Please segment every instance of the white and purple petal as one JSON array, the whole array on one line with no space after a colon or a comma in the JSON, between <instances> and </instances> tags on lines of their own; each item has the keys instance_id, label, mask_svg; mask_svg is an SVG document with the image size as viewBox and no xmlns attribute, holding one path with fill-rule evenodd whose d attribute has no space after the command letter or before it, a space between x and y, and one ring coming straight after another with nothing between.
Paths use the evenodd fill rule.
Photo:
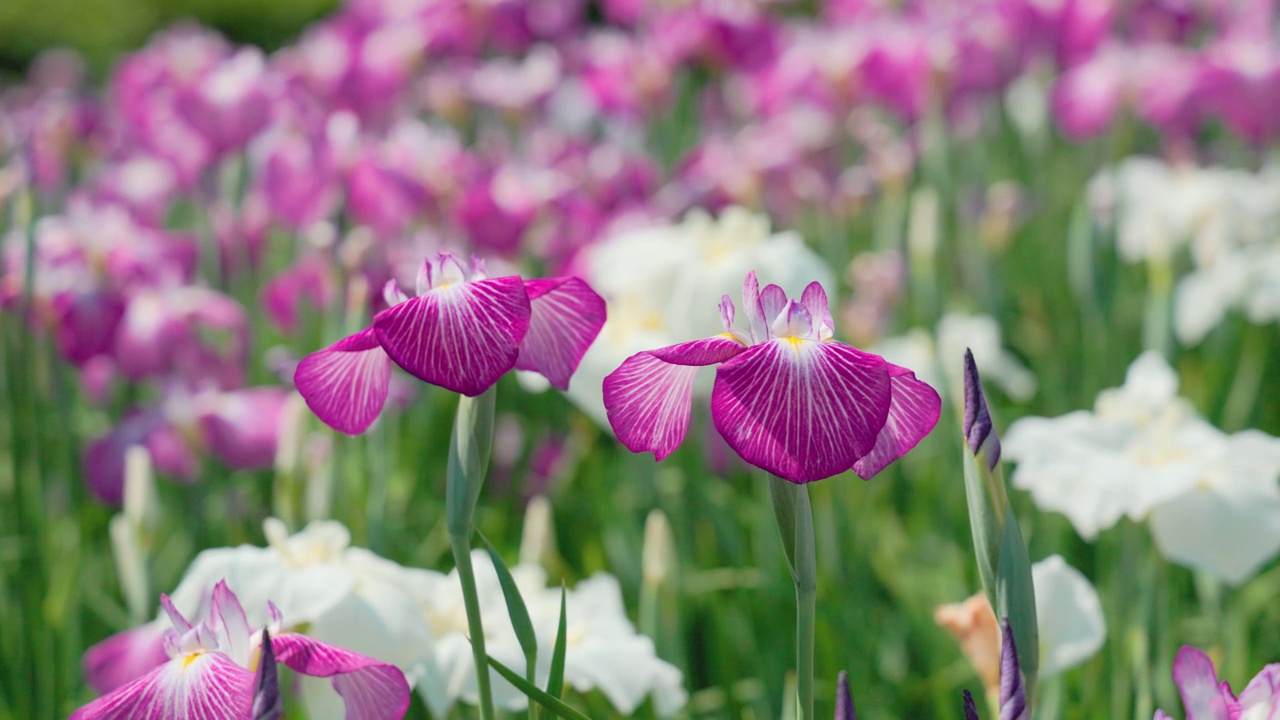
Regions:
<instances>
[{"instance_id":1,"label":"white and purple petal","mask_svg":"<svg viewBox=\"0 0 1280 720\"><path fill-rule=\"evenodd\" d=\"M582 280L576 277L529 280L523 283L531 305L528 330L521 344L516 369L540 372L554 387L567 391L571 377L584 355L603 327L606 317L606 305L603 299Z\"/></svg>"},{"instance_id":2,"label":"white and purple petal","mask_svg":"<svg viewBox=\"0 0 1280 720\"><path fill-rule=\"evenodd\" d=\"M1248 713L1259 713L1258 717L1267 720L1275 720L1280 717L1280 664L1269 664L1262 669L1248 684L1238 697L1239 708L1244 714L1240 717L1252 719L1254 715Z\"/></svg>"},{"instance_id":3,"label":"white and purple petal","mask_svg":"<svg viewBox=\"0 0 1280 720\"><path fill-rule=\"evenodd\" d=\"M159 623L154 622L117 633L89 648L82 657L82 667L86 682L100 694L105 694L138 678L169 660L163 641L164 632Z\"/></svg>"},{"instance_id":4,"label":"white and purple petal","mask_svg":"<svg viewBox=\"0 0 1280 720\"><path fill-rule=\"evenodd\" d=\"M347 720L384 720L401 718L407 710L410 700L410 689L402 671L393 665L295 633L283 633L270 638L277 662L287 665L296 672L312 677L331 678L332 686L343 699Z\"/></svg>"},{"instance_id":5,"label":"white and purple petal","mask_svg":"<svg viewBox=\"0 0 1280 720\"><path fill-rule=\"evenodd\" d=\"M379 415L387 398L391 373L390 359L379 343L373 328L367 328L328 347L311 354L300 361L294 375L295 385L311 410L326 424L349 435L362 434Z\"/></svg>"},{"instance_id":6,"label":"white and purple petal","mask_svg":"<svg viewBox=\"0 0 1280 720\"><path fill-rule=\"evenodd\" d=\"M71 715L72 720L132 720L158 718L169 720L243 720L249 713L252 701L254 675L220 652L202 652L171 660L140 678L84 706Z\"/></svg>"},{"instance_id":7,"label":"white and purple petal","mask_svg":"<svg viewBox=\"0 0 1280 720\"><path fill-rule=\"evenodd\" d=\"M770 284L763 289L760 294L760 304L766 326L771 332L767 337L778 337L773 328L778 319L788 308L789 301L784 290L776 284ZM764 337L757 341L762 343Z\"/></svg>"},{"instance_id":8,"label":"white and purple petal","mask_svg":"<svg viewBox=\"0 0 1280 720\"><path fill-rule=\"evenodd\" d=\"M801 302L808 311L812 319L812 337L821 340L826 340L832 337L834 329L834 321L829 309L828 299L825 290L819 282L815 281L805 287L802 295Z\"/></svg>"},{"instance_id":9,"label":"white and purple petal","mask_svg":"<svg viewBox=\"0 0 1280 720\"><path fill-rule=\"evenodd\" d=\"M1192 646L1183 646L1176 655L1172 671L1173 678L1183 702L1187 720L1230 720L1226 700L1223 696L1212 661L1204 652Z\"/></svg>"},{"instance_id":10,"label":"white and purple petal","mask_svg":"<svg viewBox=\"0 0 1280 720\"><path fill-rule=\"evenodd\" d=\"M215 586L212 593L210 624L215 636L218 648L236 662L244 666L248 666L252 631L243 608L235 595L230 589L225 580L221 580Z\"/></svg>"},{"instance_id":11,"label":"white and purple petal","mask_svg":"<svg viewBox=\"0 0 1280 720\"><path fill-rule=\"evenodd\" d=\"M440 286L420 297L412 299L381 312L375 317L374 329L381 346L397 364L419 379L469 396L480 395L515 365L530 322L529 300L519 275Z\"/></svg>"},{"instance_id":12,"label":"white and purple petal","mask_svg":"<svg viewBox=\"0 0 1280 720\"><path fill-rule=\"evenodd\" d=\"M693 383L698 367L724 361L744 351L743 345L735 339L723 335L633 355L605 378L603 385L604 403L609 421L620 441L632 452L652 452L657 460L665 459L682 442L688 427L691 407Z\"/></svg>"},{"instance_id":13,"label":"white and purple petal","mask_svg":"<svg viewBox=\"0 0 1280 720\"><path fill-rule=\"evenodd\" d=\"M854 464L853 469L861 479L869 479L909 451L934 428L940 416L941 398L931 386L915 377L914 373L906 368L886 363L889 371L892 396L888 416L877 438L873 449Z\"/></svg>"},{"instance_id":14,"label":"white and purple petal","mask_svg":"<svg viewBox=\"0 0 1280 720\"><path fill-rule=\"evenodd\" d=\"M788 338L757 345L718 368L712 398L712 417L718 431L743 459L782 478L799 483L823 479L850 469L858 459L871 451L888 417L892 396L888 366L882 358L840 343L826 343Z\"/></svg>"},{"instance_id":15,"label":"white and purple petal","mask_svg":"<svg viewBox=\"0 0 1280 720\"><path fill-rule=\"evenodd\" d=\"M758 280L754 271L750 271L744 280L743 293L743 310L748 319L752 344L764 342L768 337L768 323L762 308Z\"/></svg>"}]
</instances>

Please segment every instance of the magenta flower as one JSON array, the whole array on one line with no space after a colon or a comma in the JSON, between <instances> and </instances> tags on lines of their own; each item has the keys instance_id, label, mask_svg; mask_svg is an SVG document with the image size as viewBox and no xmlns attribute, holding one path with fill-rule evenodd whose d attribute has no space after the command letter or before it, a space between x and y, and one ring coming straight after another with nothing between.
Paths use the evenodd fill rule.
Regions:
<instances>
[{"instance_id":1,"label":"magenta flower","mask_svg":"<svg viewBox=\"0 0 1280 720\"><path fill-rule=\"evenodd\" d=\"M1226 682L1219 682L1212 661L1203 651L1191 646L1182 646L1173 663L1173 678L1182 698L1186 720L1243 720L1255 718L1274 718L1280 715L1280 664L1268 664L1252 679L1238 698ZM1164 711L1157 710L1154 720L1172 720Z\"/></svg>"},{"instance_id":2,"label":"magenta flower","mask_svg":"<svg viewBox=\"0 0 1280 720\"><path fill-rule=\"evenodd\" d=\"M164 642L169 661L72 713L72 720L104 720L149 717L196 717L211 720L238 720L252 716L256 684L255 670L264 655L274 655L275 660L306 676L332 678L332 685L344 702L347 717L375 719L403 717L409 703L409 687L402 672L392 665L294 633L279 632L283 620L274 605L268 605L274 627L269 635L270 649L261 647L262 632L251 629L239 600L223 580L213 588L208 619L192 624L178 612L166 595L160 600L175 627L165 631Z\"/></svg>"},{"instance_id":3,"label":"magenta flower","mask_svg":"<svg viewBox=\"0 0 1280 720\"><path fill-rule=\"evenodd\" d=\"M617 437L633 452L651 451L661 461L681 443L688 428L693 382L699 366L718 364L712 397L712 416L716 429L744 460L791 482L802 483L819 480L851 469L866 480L914 447L937 424L941 402L937 393L909 370L832 339L833 323L824 289L816 281L805 288L801 300L789 300L781 288L772 284L760 291L754 271L744 280L744 309L749 321L749 332L734 328L735 305L725 295L720 307L726 332L717 336L635 354L604 380L604 403Z\"/></svg>"},{"instance_id":4,"label":"magenta flower","mask_svg":"<svg viewBox=\"0 0 1280 720\"><path fill-rule=\"evenodd\" d=\"M566 389L582 357L599 332L605 320L605 301L577 277L525 280L518 276L488 278L480 261L474 260L469 271L454 254L443 252L422 264L417 283L418 297L407 298L392 281L384 289L389 308L375 316L373 325L301 360L293 378L298 390L316 415L332 427L348 434L361 434L379 414L388 396L391 360L422 381L470 396L480 395L511 369L537 371L558 389Z\"/></svg>"}]
</instances>

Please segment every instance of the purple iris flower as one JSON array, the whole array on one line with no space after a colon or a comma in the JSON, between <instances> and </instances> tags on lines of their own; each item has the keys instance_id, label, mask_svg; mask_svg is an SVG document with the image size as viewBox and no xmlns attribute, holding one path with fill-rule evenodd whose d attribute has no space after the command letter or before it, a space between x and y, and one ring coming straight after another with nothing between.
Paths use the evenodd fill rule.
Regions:
<instances>
[{"instance_id":1,"label":"purple iris flower","mask_svg":"<svg viewBox=\"0 0 1280 720\"><path fill-rule=\"evenodd\" d=\"M749 330L734 327L735 306L726 295L720 305L725 334L640 353L629 358L603 381L604 402L611 425L624 445L634 452L650 451L661 461L681 443L688 428L694 378L699 366L718 364L712 396L712 418L717 431L744 460L791 482L802 483L823 479L851 469L867 480L915 446L937 424L941 403L938 394L911 371L833 339L833 323L824 289L816 281L805 288L800 301L789 299L781 288L772 284L760 290L754 271L745 277L743 297Z\"/></svg>"},{"instance_id":2,"label":"purple iris flower","mask_svg":"<svg viewBox=\"0 0 1280 720\"><path fill-rule=\"evenodd\" d=\"M193 624L180 614L165 595L160 601L175 626L165 632L164 644L169 660L141 677L118 688L72 713L72 720L106 720L147 717L197 717L212 720L237 720L254 716L255 699L263 699L268 706L275 703L267 696L270 684L254 675L259 663L281 663L306 676L332 678L332 686L343 699L347 716L374 719L403 717L409 704L409 688L403 673L395 666L294 633L276 632L271 634L252 631L240 602L224 581L212 590L209 617ZM283 623L278 610L270 604L271 623L277 628ZM268 646L259 644L267 637Z\"/></svg>"},{"instance_id":3,"label":"purple iris flower","mask_svg":"<svg viewBox=\"0 0 1280 720\"><path fill-rule=\"evenodd\" d=\"M606 313L604 300L577 277L525 280L518 276L488 278L480 261L474 259L470 270L453 254L444 252L423 263L417 282L418 297L407 298L392 281L384 291L389 308L376 315L372 326L302 359L294 375L295 384L310 408L328 425L351 435L364 432L380 412L388 396L391 360L422 381L470 396L480 395L512 368L539 372L558 389L567 389L572 374L603 325Z\"/></svg>"},{"instance_id":4,"label":"purple iris flower","mask_svg":"<svg viewBox=\"0 0 1280 720\"><path fill-rule=\"evenodd\" d=\"M1219 681L1211 659L1203 651L1191 646L1182 646L1174 660L1172 675L1182 699L1187 720L1249 720L1253 718L1274 718L1280 716L1280 664L1268 664L1252 679L1237 698L1227 683ZM1171 716L1158 709L1154 720L1172 720Z\"/></svg>"}]
</instances>

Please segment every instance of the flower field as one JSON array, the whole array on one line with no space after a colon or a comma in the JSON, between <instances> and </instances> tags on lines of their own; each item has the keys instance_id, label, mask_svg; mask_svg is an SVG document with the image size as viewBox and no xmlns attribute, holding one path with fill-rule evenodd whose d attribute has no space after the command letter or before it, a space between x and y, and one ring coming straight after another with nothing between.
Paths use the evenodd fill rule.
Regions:
<instances>
[{"instance_id":1,"label":"flower field","mask_svg":"<svg viewBox=\"0 0 1280 720\"><path fill-rule=\"evenodd\" d=\"M783 718L1106 718L1255 720L1280 713L1280 510L1280 160L1280 19L1271 0L669 0L348 0L275 51L237 43L192 21L168 27L97 75L71 51L44 51L0 95L0 718Z\"/></svg>"}]
</instances>

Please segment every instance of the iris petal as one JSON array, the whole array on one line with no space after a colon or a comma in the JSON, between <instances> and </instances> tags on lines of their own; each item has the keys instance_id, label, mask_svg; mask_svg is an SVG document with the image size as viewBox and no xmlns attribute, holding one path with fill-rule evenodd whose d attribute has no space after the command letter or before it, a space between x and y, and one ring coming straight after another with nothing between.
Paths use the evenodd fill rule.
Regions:
<instances>
[{"instance_id":1,"label":"iris petal","mask_svg":"<svg viewBox=\"0 0 1280 720\"><path fill-rule=\"evenodd\" d=\"M632 452L652 452L657 460L665 459L682 441L689 425L693 383L698 367L724 361L744 351L743 345L736 340L722 335L711 338L639 353L627 359L620 367L605 378L603 385L604 402L610 423L621 442Z\"/></svg>"},{"instance_id":2,"label":"iris petal","mask_svg":"<svg viewBox=\"0 0 1280 720\"><path fill-rule=\"evenodd\" d=\"M350 436L364 432L380 413L388 394L390 375L390 360L378 341L373 328L369 328L303 358L295 371L294 383L310 409L326 424Z\"/></svg>"},{"instance_id":3,"label":"iris petal","mask_svg":"<svg viewBox=\"0 0 1280 720\"><path fill-rule=\"evenodd\" d=\"M914 372L899 366L888 364L892 397L887 419L877 438L874 448L854 464L853 469L860 478L869 479L909 451L934 428L940 416L941 400L937 392L926 383L916 378Z\"/></svg>"},{"instance_id":4,"label":"iris petal","mask_svg":"<svg viewBox=\"0 0 1280 720\"><path fill-rule=\"evenodd\" d=\"M283 633L271 638L277 661L304 675L330 678L334 688L343 699L347 720L379 720L401 718L407 710L410 700L410 690L403 673L394 666L357 653L330 645L299 634Z\"/></svg>"},{"instance_id":5,"label":"iris petal","mask_svg":"<svg viewBox=\"0 0 1280 720\"><path fill-rule=\"evenodd\" d=\"M227 656L217 652L206 652L175 659L83 707L71 715L72 720L136 720L140 718L163 718L175 720L242 720L248 714L252 701L254 674L238 665Z\"/></svg>"},{"instance_id":6,"label":"iris petal","mask_svg":"<svg viewBox=\"0 0 1280 720\"><path fill-rule=\"evenodd\" d=\"M883 359L840 343L792 339L776 339L756 346L718 368L712 398L712 415L717 430L743 459L782 478L800 483L823 479L850 469L858 459L872 450L889 413L891 394L888 367Z\"/></svg>"},{"instance_id":7,"label":"iris petal","mask_svg":"<svg viewBox=\"0 0 1280 720\"><path fill-rule=\"evenodd\" d=\"M396 363L421 380L470 396L480 395L515 365L530 322L529 300L519 275L437 287L424 295L383 311L375 317L374 329L381 345Z\"/></svg>"},{"instance_id":8,"label":"iris petal","mask_svg":"<svg viewBox=\"0 0 1280 720\"><path fill-rule=\"evenodd\" d=\"M1212 661L1203 651L1191 646L1183 646L1177 654L1173 666L1173 677L1183 701L1187 720L1228 720L1228 714Z\"/></svg>"},{"instance_id":9,"label":"iris petal","mask_svg":"<svg viewBox=\"0 0 1280 720\"><path fill-rule=\"evenodd\" d=\"M530 302L530 316L528 330L521 345L516 369L538 371L556 388L567 391L571 376L578 366L583 356L602 328L606 317L605 301L578 277L525 281L525 289Z\"/></svg>"}]
</instances>

